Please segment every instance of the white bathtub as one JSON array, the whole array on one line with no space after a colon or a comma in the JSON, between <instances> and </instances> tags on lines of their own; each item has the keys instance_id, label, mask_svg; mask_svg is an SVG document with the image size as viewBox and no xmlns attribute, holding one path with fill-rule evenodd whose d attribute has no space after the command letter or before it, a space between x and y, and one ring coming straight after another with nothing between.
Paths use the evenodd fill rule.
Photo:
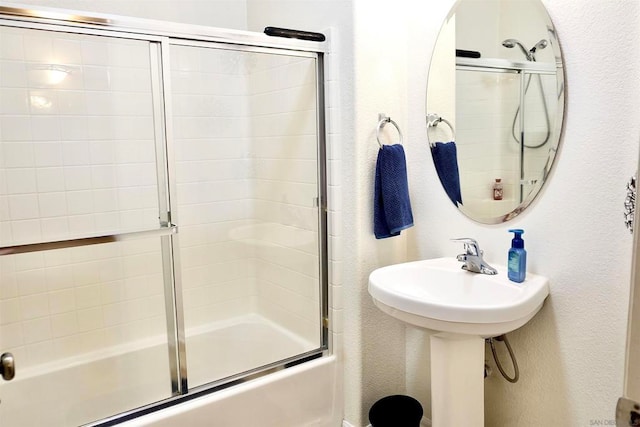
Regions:
<instances>
[{"instance_id":1,"label":"white bathtub","mask_svg":"<svg viewBox=\"0 0 640 427\"><path fill-rule=\"evenodd\" d=\"M16 377L11 382L0 382L0 427L50 427L79 425L169 397L170 387L166 346L150 340L145 342L22 370L18 364ZM334 356L317 359L144 416L122 424L126 426L216 426L259 427L340 426L341 411L337 397L337 364ZM198 385L309 350L309 344L257 315L247 315L223 323L188 331L187 336L188 363L190 386Z\"/></svg>"},{"instance_id":2,"label":"white bathtub","mask_svg":"<svg viewBox=\"0 0 640 427\"><path fill-rule=\"evenodd\" d=\"M334 355L315 360L236 386L121 424L122 427L144 426L155 427L206 427L338 427L342 425L341 393L338 393L338 365Z\"/></svg>"}]
</instances>

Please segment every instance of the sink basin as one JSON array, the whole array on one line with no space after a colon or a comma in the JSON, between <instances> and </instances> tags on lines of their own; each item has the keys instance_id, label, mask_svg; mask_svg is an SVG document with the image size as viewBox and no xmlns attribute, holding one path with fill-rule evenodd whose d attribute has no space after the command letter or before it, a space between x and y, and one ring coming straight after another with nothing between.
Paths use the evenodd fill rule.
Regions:
<instances>
[{"instance_id":1,"label":"sink basin","mask_svg":"<svg viewBox=\"0 0 640 427\"><path fill-rule=\"evenodd\" d=\"M454 258L438 258L383 267L371 272L369 279L369 292L377 306L386 313L408 323L438 332L480 336L486 338L502 335L520 327L530 320L540 309L549 292L548 278L528 273L524 283L515 283L508 280L506 267L493 265L498 271L498 275L488 275L469 272L461 269L461 263Z\"/></svg>"}]
</instances>

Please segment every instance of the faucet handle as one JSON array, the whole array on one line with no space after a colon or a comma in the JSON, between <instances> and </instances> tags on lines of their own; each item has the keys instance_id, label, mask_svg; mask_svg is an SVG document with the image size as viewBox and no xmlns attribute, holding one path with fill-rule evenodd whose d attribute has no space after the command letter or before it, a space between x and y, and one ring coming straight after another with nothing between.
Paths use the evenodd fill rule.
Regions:
<instances>
[{"instance_id":1,"label":"faucet handle","mask_svg":"<svg viewBox=\"0 0 640 427\"><path fill-rule=\"evenodd\" d=\"M478 256L482 253L476 240L471 238L455 238L450 241L463 243L466 254Z\"/></svg>"}]
</instances>

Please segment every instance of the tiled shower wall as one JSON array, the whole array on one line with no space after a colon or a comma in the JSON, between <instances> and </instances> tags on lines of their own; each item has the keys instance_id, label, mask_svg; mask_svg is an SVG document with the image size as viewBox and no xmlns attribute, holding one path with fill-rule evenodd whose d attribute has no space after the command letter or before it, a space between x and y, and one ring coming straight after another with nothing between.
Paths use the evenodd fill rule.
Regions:
<instances>
[{"instance_id":1,"label":"tiled shower wall","mask_svg":"<svg viewBox=\"0 0 640 427\"><path fill-rule=\"evenodd\" d=\"M258 311L318 344L317 217L313 196L315 192L315 92L313 60L285 57L263 65L226 50L216 56L184 54L171 50L175 154L185 314L188 327ZM16 29L0 33L0 134L4 142L0 154L0 238L1 246L159 227L152 104L148 43L44 32L34 33ZM165 334L164 300L159 239L155 238L87 247L0 257L0 349L14 353L22 368ZM51 74L43 64L63 65L68 73L60 83L42 80ZM299 112L292 116L281 109L290 105ZM269 82L265 67L280 77ZM281 131L290 132L290 137L274 138Z\"/></svg>"},{"instance_id":2,"label":"tiled shower wall","mask_svg":"<svg viewBox=\"0 0 640 427\"><path fill-rule=\"evenodd\" d=\"M70 238L89 234L115 232L157 227L157 192L153 119L148 43L86 36L71 36L43 31L4 29L0 37L3 49L0 64L0 130L3 142L2 146L0 191L2 196L1 239L6 244ZM55 78L59 75L65 78L56 84Z\"/></svg>"}]
</instances>

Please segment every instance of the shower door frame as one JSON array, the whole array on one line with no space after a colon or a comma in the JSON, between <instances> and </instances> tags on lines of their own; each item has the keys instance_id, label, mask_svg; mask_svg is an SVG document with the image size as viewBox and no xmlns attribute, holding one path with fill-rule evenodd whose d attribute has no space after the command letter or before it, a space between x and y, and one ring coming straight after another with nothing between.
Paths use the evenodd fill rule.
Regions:
<instances>
[{"instance_id":1,"label":"shower door frame","mask_svg":"<svg viewBox=\"0 0 640 427\"><path fill-rule=\"evenodd\" d=\"M144 231L4 247L0 247L0 255L40 251L113 242L132 238L161 236L169 358L171 375L171 397L90 423L85 426L111 426L223 389L330 354L328 288L327 151L326 147L324 55L327 51L325 43L311 42L302 40L274 38L257 33L192 25L55 9L36 9L0 5L0 26L137 40L149 42L155 140L158 177L159 229ZM317 160L318 171L317 180L318 197L314 202L318 212L318 254L320 329L320 346L316 349L199 386L189 389L186 361L186 343L181 281L181 271L177 214L174 145L172 123L169 53L170 45L199 46L238 51L286 55L315 59Z\"/></svg>"},{"instance_id":2,"label":"shower door frame","mask_svg":"<svg viewBox=\"0 0 640 427\"><path fill-rule=\"evenodd\" d=\"M520 136L518 165L519 171L519 183L518 181L519 192L518 203L521 204L525 201L524 188L526 184L524 167L525 159L525 108L526 82L527 77L531 78L534 75L557 75L557 71L555 67L551 68L543 64L535 62L523 62L497 59L473 59L460 57L456 57L456 71L484 72L491 73L509 73L519 75L518 89L519 93L519 104L518 102L519 116ZM530 203L538 192L530 191L526 199Z\"/></svg>"}]
</instances>

